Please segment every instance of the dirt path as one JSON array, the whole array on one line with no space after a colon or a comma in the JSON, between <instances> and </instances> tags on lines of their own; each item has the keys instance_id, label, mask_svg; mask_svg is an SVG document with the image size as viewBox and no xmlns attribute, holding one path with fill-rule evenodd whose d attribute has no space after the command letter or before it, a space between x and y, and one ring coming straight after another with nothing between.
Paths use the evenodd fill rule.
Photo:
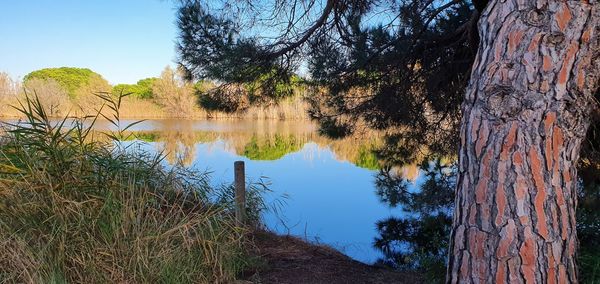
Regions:
<instances>
[{"instance_id":1,"label":"dirt path","mask_svg":"<svg viewBox=\"0 0 600 284\"><path fill-rule=\"evenodd\" d=\"M398 272L378 267L367 265L354 260L343 254L329 247L311 244L297 238L288 236L280 236L266 232L257 232L253 234L257 248L256 253L267 262L265 266L255 271L248 273L246 283L279 283L283 284L318 283L330 284L345 283L418 283L422 282L415 273Z\"/></svg>"}]
</instances>

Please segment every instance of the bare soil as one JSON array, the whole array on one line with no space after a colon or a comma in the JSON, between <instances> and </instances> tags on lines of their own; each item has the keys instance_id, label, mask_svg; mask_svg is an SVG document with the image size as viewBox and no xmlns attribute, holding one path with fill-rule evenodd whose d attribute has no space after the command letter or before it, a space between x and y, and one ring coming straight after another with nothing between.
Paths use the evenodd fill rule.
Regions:
<instances>
[{"instance_id":1,"label":"bare soil","mask_svg":"<svg viewBox=\"0 0 600 284\"><path fill-rule=\"evenodd\" d=\"M238 283L263 283L294 284L305 283L309 284L366 283L419 283L423 282L417 273L394 271L386 268L369 265L356 261L334 249L323 245L313 244L292 236L280 236L269 232L259 231L252 234L256 247L254 253L262 259L265 263L255 270L246 273L246 279Z\"/></svg>"}]
</instances>

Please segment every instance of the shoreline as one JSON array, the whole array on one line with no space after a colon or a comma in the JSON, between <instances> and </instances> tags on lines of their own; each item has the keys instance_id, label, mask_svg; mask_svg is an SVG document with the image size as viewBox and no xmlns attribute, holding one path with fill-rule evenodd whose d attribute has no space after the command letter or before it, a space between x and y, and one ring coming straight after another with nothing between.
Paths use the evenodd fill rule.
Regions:
<instances>
[{"instance_id":1,"label":"shoreline","mask_svg":"<svg viewBox=\"0 0 600 284\"><path fill-rule=\"evenodd\" d=\"M297 237L289 235L280 235L266 230L256 230L249 235L255 246L251 253L263 261L263 265L253 270L244 272L238 283L279 283L284 284L309 283L320 284L365 283L424 283L424 279L417 272L407 271L395 271L389 268L362 263L329 246L321 244L315 244Z\"/></svg>"}]
</instances>

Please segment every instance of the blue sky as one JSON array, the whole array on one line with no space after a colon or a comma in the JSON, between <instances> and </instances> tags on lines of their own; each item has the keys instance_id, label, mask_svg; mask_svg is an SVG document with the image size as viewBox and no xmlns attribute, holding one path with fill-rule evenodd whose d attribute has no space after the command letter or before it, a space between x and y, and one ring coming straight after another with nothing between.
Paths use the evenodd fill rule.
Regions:
<instances>
[{"instance_id":1,"label":"blue sky","mask_svg":"<svg viewBox=\"0 0 600 284\"><path fill-rule=\"evenodd\" d=\"M0 66L0 70L8 73L13 77L21 77L34 70L49 67L87 67L101 74L111 83L133 83L142 78L158 76L166 65L172 65L176 55L174 47L176 38L175 11L171 1L151 0L0 0Z\"/></svg>"}]
</instances>

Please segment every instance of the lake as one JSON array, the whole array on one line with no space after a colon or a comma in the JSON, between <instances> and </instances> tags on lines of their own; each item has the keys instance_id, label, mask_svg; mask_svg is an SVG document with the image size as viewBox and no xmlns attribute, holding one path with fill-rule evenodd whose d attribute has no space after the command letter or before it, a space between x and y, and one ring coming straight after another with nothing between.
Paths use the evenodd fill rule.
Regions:
<instances>
[{"instance_id":1,"label":"lake","mask_svg":"<svg viewBox=\"0 0 600 284\"><path fill-rule=\"evenodd\" d=\"M144 120L129 129L135 132L136 139L143 142L142 147L151 151L163 151L166 155L166 163L173 164L178 162L202 171L209 171L215 184L229 183L233 182L233 162L239 160L246 161L246 178L252 182L266 180L273 192L264 197L269 204L275 204L279 201L285 201L280 212L265 212L264 220L268 228L281 234L290 234L333 247L355 259L367 263L374 263L383 254L372 246L373 241L379 235L375 225L378 221L404 214L400 208L392 208L380 200L374 183L379 164L371 151L381 140L378 136L369 133L339 140L326 139L318 134L316 125L304 121L240 120ZM395 170L410 179L413 187L419 185L421 173L415 165ZM96 129L115 129L106 121L98 121ZM122 127L134 121L123 120Z\"/></svg>"}]
</instances>

